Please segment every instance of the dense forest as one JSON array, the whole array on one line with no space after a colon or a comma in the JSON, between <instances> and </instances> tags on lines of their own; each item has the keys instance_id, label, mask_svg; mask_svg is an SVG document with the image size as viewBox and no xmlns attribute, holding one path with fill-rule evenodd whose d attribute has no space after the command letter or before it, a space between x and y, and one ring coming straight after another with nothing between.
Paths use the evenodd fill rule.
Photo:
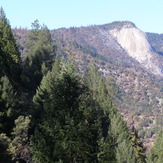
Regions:
<instances>
[{"instance_id":1,"label":"dense forest","mask_svg":"<svg viewBox=\"0 0 163 163\"><path fill-rule=\"evenodd\" d=\"M65 57L57 55L55 50L57 45L52 40L50 31L45 25L41 26L37 20L32 23L32 28L29 32L24 44L25 46L24 56L22 59L18 45L13 35L11 27L2 7L0 10L0 162L5 163L82 163L163 163L163 131L161 130L150 152L146 152L135 128L129 130L125 122L118 111L115 102L111 97L114 91L113 84L108 87L108 80L104 78L98 70L93 60L89 64L84 73L80 73L76 65L74 58L69 56Z\"/></svg>"}]
</instances>

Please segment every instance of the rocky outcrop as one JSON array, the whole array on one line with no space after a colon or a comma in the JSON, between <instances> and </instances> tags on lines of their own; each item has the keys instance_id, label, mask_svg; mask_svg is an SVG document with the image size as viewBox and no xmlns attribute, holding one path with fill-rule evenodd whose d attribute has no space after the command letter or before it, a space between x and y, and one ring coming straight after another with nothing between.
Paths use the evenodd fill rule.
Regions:
<instances>
[{"instance_id":1,"label":"rocky outcrop","mask_svg":"<svg viewBox=\"0 0 163 163\"><path fill-rule=\"evenodd\" d=\"M162 69L163 65L161 64L160 59L163 61L163 60L158 54L153 51L151 46L145 33L140 30L134 26L133 26L130 24L125 24L120 30L115 28L116 29L109 30L109 32L117 41L122 47L123 48L127 51L129 56L133 57L135 59L151 72L155 74L156 75L163 76Z\"/></svg>"}]
</instances>

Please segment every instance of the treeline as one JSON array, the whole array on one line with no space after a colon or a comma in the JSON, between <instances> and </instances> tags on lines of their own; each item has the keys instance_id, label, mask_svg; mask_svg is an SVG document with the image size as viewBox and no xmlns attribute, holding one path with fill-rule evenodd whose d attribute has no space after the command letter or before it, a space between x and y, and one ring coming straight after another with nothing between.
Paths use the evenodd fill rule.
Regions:
<instances>
[{"instance_id":1,"label":"treeline","mask_svg":"<svg viewBox=\"0 0 163 163\"><path fill-rule=\"evenodd\" d=\"M135 130L129 132L125 122L123 120L112 102L110 93L104 79L97 70L96 66L92 62L89 66L87 71L83 77L78 73L72 59L61 58L55 54L54 47L49 30L46 26L41 26L37 20L32 24L32 28L29 33L26 43L26 58L22 60L17 44L13 36L11 28L2 7L0 13L0 162L5 163L25 163L29 162L38 163L126 163L141 163L145 162L150 163L162 163L163 132L160 132L155 144L150 153L146 156L141 142Z\"/></svg>"}]
</instances>

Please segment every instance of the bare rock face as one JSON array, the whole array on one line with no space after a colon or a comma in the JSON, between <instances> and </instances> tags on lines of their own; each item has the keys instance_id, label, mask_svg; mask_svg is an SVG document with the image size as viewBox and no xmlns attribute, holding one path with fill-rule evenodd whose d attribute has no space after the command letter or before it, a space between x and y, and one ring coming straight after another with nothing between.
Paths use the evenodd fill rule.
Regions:
<instances>
[{"instance_id":1,"label":"bare rock face","mask_svg":"<svg viewBox=\"0 0 163 163\"><path fill-rule=\"evenodd\" d=\"M123 48L127 51L129 56L133 57L135 59L140 63L146 68L156 75L163 76L162 69L163 66L161 65L160 59L163 60L161 57L159 58L158 54L154 53L151 46L148 41L146 34L137 28L129 24L127 24L120 29L114 29L109 31L109 32L117 41L122 47ZM159 61L160 63L158 63L158 59Z\"/></svg>"}]
</instances>

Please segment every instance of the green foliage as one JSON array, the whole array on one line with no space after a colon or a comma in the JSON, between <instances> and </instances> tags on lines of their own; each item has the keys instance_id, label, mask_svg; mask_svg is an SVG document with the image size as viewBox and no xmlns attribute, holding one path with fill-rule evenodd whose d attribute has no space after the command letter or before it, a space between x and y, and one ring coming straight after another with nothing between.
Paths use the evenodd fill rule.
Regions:
<instances>
[{"instance_id":1,"label":"green foliage","mask_svg":"<svg viewBox=\"0 0 163 163\"><path fill-rule=\"evenodd\" d=\"M143 147L143 143L142 142L138 136L138 135L137 131L133 128L131 133L130 134L131 139L133 148L134 148L134 152L137 162L137 163L141 163L145 162L145 151Z\"/></svg>"},{"instance_id":2,"label":"green foliage","mask_svg":"<svg viewBox=\"0 0 163 163\"><path fill-rule=\"evenodd\" d=\"M128 136L127 132L127 127L118 114L117 115L117 120L115 125L112 124L112 129L108 130L109 124L110 114L117 114L115 109L106 110L112 107L110 97L108 94L103 80L98 76L101 82L96 83L97 87L94 87L94 94L82 83L80 78L76 75L73 66L61 63L57 59L53 66L52 71L48 72L43 79L39 88L38 89L36 94L33 99L35 106L32 123L34 130L31 140L31 149L33 156L33 160L40 162L55 162L61 160L64 162L75 162L79 161L90 162L116 161L116 153L114 153L119 143L123 142ZM118 125L119 133L114 129ZM113 118L111 123L115 122L115 118ZM107 102L103 100L110 100ZM100 86L97 85L100 83Z\"/></svg>"},{"instance_id":3,"label":"green foliage","mask_svg":"<svg viewBox=\"0 0 163 163\"><path fill-rule=\"evenodd\" d=\"M123 120L120 115L112 104L111 95L114 96L113 91L115 89L115 85L111 82L106 82L111 85L107 88L104 80L97 70L96 66L91 64L88 69L88 71L86 75L86 83L92 91L93 97L98 103L99 105L102 109L103 110L106 117L101 118L104 125L102 125L102 133L103 137L99 137L99 151L98 155L100 163L101 162L108 162L108 161L112 162L116 162L116 161L120 162L120 160L131 162L136 159L135 158L129 137L128 129L125 122ZM127 160L125 160L123 155L127 156Z\"/></svg>"},{"instance_id":4,"label":"green foliage","mask_svg":"<svg viewBox=\"0 0 163 163\"><path fill-rule=\"evenodd\" d=\"M15 128L13 130L12 134L13 138L10 143L8 149L8 150L12 156L12 160L21 162L22 161L29 161L31 156L30 155L29 147L28 132L30 120L30 117L26 116L27 117L21 116L19 116L15 121Z\"/></svg>"},{"instance_id":5,"label":"green foliage","mask_svg":"<svg viewBox=\"0 0 163 163\"><path fill-rule=\"evenodd\" d=\"M9 80L6 76L5 76L0 79L0 132L3 132L9 135L14 125L14 121L17 117L20 111L19 108L18 97L16 93L15 93L11 84Z\"/></svg>"},{"instance_id":6,"label":"green foliage","mask_svg":"<svg viewBox=\"0 0 163 163\"><path fill-rule=\"evenodd\" d=\"M128 140L129 142L129 136L128 129L126 124L123 120L120 114L118 113L116 113L110 116L111 118L110 117L111 121L111 124L110 131L116 143L120 143L124 141L122 140Z\"/></svg>"},{"instance_id":7,"label":"green foliage","mask_svg":"<svg viewBox=\"0 0 163 163\"><path fill-rule=\"evenodd\" d=\"M6 135L7 134L1 133L0 136L0 162L3 163L11 163L11 158L7 150L8 146L9 146L10 140Z\"/></svg>"},{"instance_id":8,"label":"green foliage","mask_svg":"<svg viewBox=\"0 0 163 163\"><path fill-rule=\"evenodd\" d=\"M29 33L26 45L27 47L26 56L23 74L22 77L25 86L28 85L28 89L32 91L33 92L35 92L36 89L38 85L39 85L43 75L44 74L48 71L47 70L51 69L51 65L54 57L55 57L54 48L52 44L51 36L49 31L47 27L45 26L43 26L41 27L37 19L33 24L32 22L32 29Z\"/></svg>"},{"instance_id":9,"label":"green foliage","mask_svg":"<svg viewBox=\"0 0 163 163\"><path fill-rule=\"evenodd\" d=\"M83 118L83 114L80 110L80 104L81 96L85 88L82 85L79 81L78 77L74 74L73 70L72 70L66 66L61 67L61 71L57 72L56 69L60 69L56 67L59 63L55 63L53 69L42 79L41 85L36 94L33 100L35 105L36 113L34 114L38 116L37 122L35 118L34 122L35 130L34 134L31 140L31 148L34 160L41 162L54 162L60 160L70 162L79 159L90 159L90 155L88 158L88 154L91 154L90 148L88 144L88 138L84 139L84 133L90 133L87 125Z\"/></svg>"},{"instance_id":10,"label":"green foliage","mask_svg":"<svg viewBox=\"0 0 163 163\"><path fill-rule=\"evenodd\" d=\"M157 138L154 144L154 146L151 150L149 154L147 156L147 163L162 163L163 161L163 133L162 129L159 133Z\"/></svg>"},{"instance_id":11,"label":"green foliage","mask_svg":"<svg viewBox=\"0 0 163 163\"><path fill-rule=\"evenodd\" d=\"M19 62L20 64L20 54L15 40L10 26L8 21L2 8L0 10L0 43L1 51L0 49L1 54L0 59L0 67L1 65L0 73L0 77L7 75L10 79L14 80L18 80L19 79L20 71Z\"/></svg>"},{"instance_id":12,"label":"green foliage","mask_svg":"<svg viewBox=\"0 0 163 163\"><path fill-rule=\"evenodd\" d=\"M132 147L130 143L124 139L123 141L119 143L117 148L116 157L117 163L134 163L136 162L135 159L133 152L133 151Z\"/></svg>"},{"instance_id":13,"label":"green foliage","mask_svg":"<svg viewBox=\"0 0 163 163\"><path fill-rule=\"evenodd\" d=\"M120 95L120 91L118 87L113 79L114 78L109 77L111 76L106 76L106 86L109 93L111 97L111 98L114 102L115 103L116 102L117 104L117 99L121 100L119 99L121 99Z\"/></svg>"},{"instance_id":14,"label":"green foliage","mask_svg":"<svg viewBox=\"0 0 163 163\"><path fill-rule=\"evenodd\" d=\"M110 123L109 134L111 138L112 155L115 156L112 158L116 158L116 159L119 163L121 159L123 162L128 161L126 162L131 162L136 159L135 158L132 146L131 147L131 143L127 126L125 122L123 120L120 114L116 112L110 115ZM125 151L124 149L125 147ZM108 142L109 144L109 141ZM127 157L124 157L125 156Z\"/></svg>"},{"instance_id":15,"label":"green foliage","mask_svg":"<svg viewBox=\"0 0 163 163\"><path fill-rule=\"evenodd\" d=\"M101 141L100 147L100 151L99 155L100 159L99 158L100 162L121 163L123 162L126 163L136 162L136 158L134 154L134 150L132 146L131 142L129 139L129 134L125 123L122 119L119 113L114 113L114 115L110 115L110 125L108 130L108 134L105 140Z\"/></svg>"},{"instance_id":16,"label":"green foliage","mask_svg":"<svg viewBox=\"0 0 163 163\"><path fill-rule=\"evenodd\" d=\"M105 113L108 112L110 113L113 108L114 111L112 104L111 96L110 95L106 86L105 82L103 78L98 71L96 66L95 65L91 63L88 68L88 70L86 74L85 81L86 84L92 92L93 97L99 104L103 109Z\"/></svg>"}]
</instances>

